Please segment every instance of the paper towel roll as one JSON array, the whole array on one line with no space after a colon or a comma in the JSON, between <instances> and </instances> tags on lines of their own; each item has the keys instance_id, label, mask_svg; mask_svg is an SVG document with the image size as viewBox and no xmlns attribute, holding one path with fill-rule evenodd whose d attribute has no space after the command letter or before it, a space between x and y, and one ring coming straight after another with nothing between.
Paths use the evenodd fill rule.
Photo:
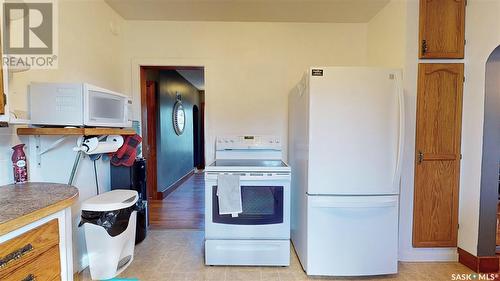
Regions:
<instances>
[{"instance_id":1,"label":"paper towel roll","mask_svg":"<svg viewBox=\"0 0 500 281\"><path fill-rule=\"evenodd\" d=\"M99 137L86 138L80 137L77 142L77 146L74 150L80 150L87 154L95 154L110 153L115 152L123 145L124 141L122 136L118 135L111 135L103 137L97 138Z\"/></svg>"}]
</instances>

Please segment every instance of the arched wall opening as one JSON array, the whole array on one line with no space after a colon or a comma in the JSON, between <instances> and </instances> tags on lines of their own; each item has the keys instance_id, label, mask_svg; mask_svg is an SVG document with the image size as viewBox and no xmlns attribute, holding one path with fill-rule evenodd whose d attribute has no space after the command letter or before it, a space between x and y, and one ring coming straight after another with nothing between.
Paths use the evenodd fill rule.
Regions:
<instances>
[{"instance_id":1,"label":"arched wall opening","mask_svg":"<svg viewBox=\"0 0 500 281\"><path fill-rule=\"evenodd\" d=\"M486 63L484 115L483 134L483 147L482 156L481 179L480 212L479 228L478 247L477 256L495 256L497 245L497 212L500 196L500 184L499 180L500 164L500 45L491 54Z\"/></svg>"}]
</instances>

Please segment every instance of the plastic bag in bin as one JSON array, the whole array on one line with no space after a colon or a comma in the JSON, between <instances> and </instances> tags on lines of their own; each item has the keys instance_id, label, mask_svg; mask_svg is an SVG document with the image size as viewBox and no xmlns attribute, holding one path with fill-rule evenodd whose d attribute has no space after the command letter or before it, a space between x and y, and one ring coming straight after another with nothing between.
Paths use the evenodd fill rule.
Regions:
<instances>
[{"instance_id":1,"label":"plastic bag in bin","mask_svg":"<svg viewBox=\"0 0 500 281\"><path fill-rule=\"evenodd\" d=\"M133 211L137 210L137 204L127 208L117 210L107 211L90 211L82 210L81 220L78 227L80 227L86 223L89 223L103 227L107 232L110 236L114 237L124 232L128 226L130 217Z\"/></svg>"}]
</instances>

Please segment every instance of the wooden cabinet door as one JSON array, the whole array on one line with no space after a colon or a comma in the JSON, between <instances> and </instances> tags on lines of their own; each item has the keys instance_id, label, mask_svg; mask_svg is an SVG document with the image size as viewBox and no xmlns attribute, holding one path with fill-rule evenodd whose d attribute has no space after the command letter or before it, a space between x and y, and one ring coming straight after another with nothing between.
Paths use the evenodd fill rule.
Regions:
<instances>
[{"instance_id":1,"label":"wooden cabinet door","mask_svg":"<svg viewBox=\"0 0 500 281\"><path fill-rule=\"evenodd\" d=\"M464 57L464 52L465 38L464 34L465 28L465 10L466 0L420 0L419 30L420 54L420 58L424 59L427 58L446 58L455 59Z\"/></svg>"},{"instance_id":2,"label":"wooden cabinet door","mask_svg":"<svg viewBox=\"0 0 500 281\"><path fill-rule=\"evenodd\" d=\"M0 280L28 280L30 275L38 280L53 280L57 277L60 281L60 266L59 241L59 224L57 218L20 235L0 244Z\"/></svg>"},{"instance_id":3,"label":"wooden cabinet door","mask_svg":"<svg viewBox=\"0 0 500 281\"><path fill-rule=\"evenodd\" d=\"M458 220L458 205L460 153L462 102L464 71L464 64L419 64L417 98L416 143L413 230L413 247L453 247L457 246Z\"/></svg>"}]
</instances>

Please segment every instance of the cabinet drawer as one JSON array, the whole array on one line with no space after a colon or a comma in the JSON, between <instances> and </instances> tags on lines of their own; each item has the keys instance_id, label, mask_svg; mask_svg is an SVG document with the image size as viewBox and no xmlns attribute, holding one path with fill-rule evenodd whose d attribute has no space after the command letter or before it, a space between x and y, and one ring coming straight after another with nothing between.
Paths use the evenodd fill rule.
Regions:
<instances>
[{"instance_id":1,"label":"cabinet drawer","mask_svg":"<svg viewBox=\"0 0 500 281\"><path fill-rule=\"evenodd\" d=\"M59 244L59 228L57 219L53 220L12 239L0 244L0 280L3 280L3 276L12 271L16 270L17 268L24 267L30 262L53 247Z\"/></svg>"},{"instance_id":2,"label":"cabinet drawer","mask_svg":"<svg viewBox=\"0 0 500 281\"><path fill-rule=\"evenodd\" d=\"M0 278L1 280L12 281L28 281L57 280L61 280L60 274L61 270L60 266L59 247L60 246L56 245L51 248L34 259L15 270L11 271L5 275Z\"/></svg>"}]
</instances>

